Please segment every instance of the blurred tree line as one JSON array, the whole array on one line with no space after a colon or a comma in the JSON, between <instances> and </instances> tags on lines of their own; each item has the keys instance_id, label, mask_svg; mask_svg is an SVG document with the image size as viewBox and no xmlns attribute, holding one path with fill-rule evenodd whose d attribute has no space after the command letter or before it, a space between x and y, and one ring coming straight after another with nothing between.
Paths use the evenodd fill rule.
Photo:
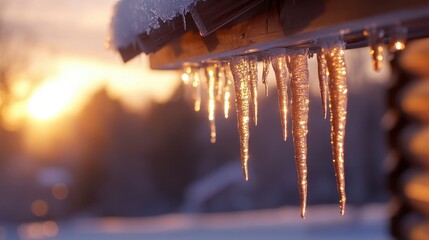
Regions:
<instances>
[{"instance_id":1,"label":"blurred tree line","mask_svg":"<svg viewBox=\"0 0 429 240\"><path fill-rule=\"evenodd\" d=\"M278 207L288 204L297 205L299 201L292 141L282 142L280 134L280 127L275 94L261 103L260 126L251 128L250 158L251 178L247 184L243 181L240 167L239 148L235 114L225 121L221 113L217 113L217 143L209 144L209 129L204 108L199 114L192 111L192 103L183 96L182 87L169 102L162 104L154 104L148 111L141 115L130 113L123 109L119 102L111 99L104 90L97 93L78 119L81 134L78 139L83 144L81 166L76 170L77 188L76 197L81 200L76 202L77 210L91 207L96 215L121 215L130 216L151 215L179 211L230 211ZM382 104L374 104L374 99L363 100L360 95L350 94L350 109L346 147L348 195L348 203L361 204L386 200L386 194L383 183L383 158L385 153L382 134L378 121L383 113ZM329 120L322 120L318 98L312 100L310 119L309 150L309 204L336 204L337 198L329 134ZM381 89L374 88L369 95L380 96ZM200 205L183 208L187 204ZM224 170L229 166L233 166L231 171ZM202 198L197 200L191 198Z\"/></svg>"},{"instance_id":2,"label":"blurred tree line","mask_svg":"<svg viewBox=\"0 0 429 240\"><path fill-rule=\"evenodd\" d=\"M60 141L54 141L51 147L56 150L51 154L43 156L44 161L37 161L40 156L18 151L12 157L0 152L1 159L13 159L14 163L0 169L0 190L3 194L0 203L0 215L5 220L15 219L20 220L66 217L82 214L92 216L147 216L179 211L204 212L232 211L279 207L287 205L299 205L299 199L292 141L282 142L276 97L275 93L260 102L260 126L251 128L250 155L250 181L246 183L242 177L239 154L239 143L234 112L227 120L223 119L222 112L217 112L217 143L209 144L209 128L204 107L200 113L193 112L192 103L185 96L181 87L170 101L162 104L153 104L145 113L132 113L125 109L118 100L112 99L104 89L97 92L78 116L69 124L63 124L64 133L73 133ZM349 204L357 204L384 201L386 197L382 177L383 148L374 149L375 144L382 145L382 133L377 124L383 110L370 99L378 94L371 93L365 101L358 95L350 94L350 109L346 146L346 163ZM329 120L322 120L319 100L312 97L311 102L309 144L309 204L335 204L337 200L334 172L332 164L329 131ZM39 180L47 177L45 168L59 168L71 176L68 184L70 192L68 199L60 201L51 198L51 186ZM45 199L50 207L49 213L39 218L31 214L30 204L35 199ZM18 140L10 142L16 144Z\"/></svg>"}]
</instances>

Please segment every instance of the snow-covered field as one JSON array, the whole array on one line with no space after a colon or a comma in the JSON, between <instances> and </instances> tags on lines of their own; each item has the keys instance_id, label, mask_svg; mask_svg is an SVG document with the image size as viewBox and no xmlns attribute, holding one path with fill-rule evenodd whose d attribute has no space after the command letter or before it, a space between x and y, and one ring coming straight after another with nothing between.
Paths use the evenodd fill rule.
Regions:
<instances>
[{"instance_id":1,"label":"snow-covered field","mask_svg":"<svg viewBox=\"0 0 429 240\"><path fill-rule=\"evenodd\" d=\"M232 213L223 213L196 215L173 214L155 217L143 218L80 218L58 223L58 231L51 239L78 239L82 240L99 239L152 239L156 240L173 239L177 240L210 239L221 239L225 240L234 239L245 239L249 240L260 239L292 239L296 240L303 239L333 240L340 239L360 239L370 240L389 239L386 229L386 218L387 214L385 205L367 205L363 207L355 207L349 206L344 217L338 215L338 206L317 206L309 207L307 219L303 220L299 218L299 208L288 208ZM52 234L49 229L31 230L25 228L31 228L31 223L19 227L20 234L16 236L16 239L50 239L43 236L43 232ZM7 234L7 239L15 239L14 234ZM31 235L32 230L39 235Z\"/></svg>"}]
</instances>

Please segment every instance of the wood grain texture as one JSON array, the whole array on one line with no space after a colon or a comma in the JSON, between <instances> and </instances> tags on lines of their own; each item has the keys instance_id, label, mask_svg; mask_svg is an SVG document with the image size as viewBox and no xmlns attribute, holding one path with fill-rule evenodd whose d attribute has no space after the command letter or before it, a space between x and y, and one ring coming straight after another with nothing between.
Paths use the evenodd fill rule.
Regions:
<instances>
[{"instance_id":1,"label":"wood grain texture","mask_svg":"<svg viewBox=\"0 0 429 240\"><path fill-rule=\"evenodd\" d=\"M177 68L177 62L199 62L206 59L209 55L214 58L228 57L232 55L238 55L246 52L264 50L264 43L268 41L275 41L284 38L283 31L279 23L278 14L272 13L265 13L247 21L235 25L231 27L225 27L206 37L203 37L196 33L189 32L181 37L179 41L171 43L158 51L152 54L150 58L150 63L152 68Z\"/></svg>"},{"instance_id":2,"label":"wood grain texture","mask_svg":"<svg viewBox=\"0 0 429 240\"><path fill-rule=\"evenodd\" d=\"M206 36L249 11L253 8L260 6L263 0L236 0L232 1L228 0L217 0L215 1L203 1L197 2L197 4L190 9L191 14L196 25L197 26L201 36Z\"/></svg>"},{"instance_id":3,"label":"wood grain texture","mask_svg":"<svg viewBox=\"0 0 429 240\"><path fill-rule=\"evenodd\" d=\"M196 26L192 20L191 14L187 13L184 20L182 16L177 16L170 21L160 22L160 28L154 29L151 30L150 34L144 32L138 35L135 43L118 49L124 62L127 62L141 53L149 54L158 50L165 46L167 44L175 40L184 34L188 31L196 31Z\"/></svg>"},{"instance_id":4,"label":"wood grain texture","mask_svg":"<svg viewBox=\"0 0 429 240\"><path fill-rule=\"evenodd\" d=\"M169 69L180 68L184 63L193 62L201 62L208 59L218 59L227 58L233 55L262 51L272 48L298 46L317 47L317 39L342 35L348 43L347 47L358 47L366 45L366 38L362 35L362 31L372 26L383 27L399 23L406 24L420 18L429 17L429 2L425 0L411 0L407 1L397 0L386 1L382 0L346 0L342 1L328 0L303 0L299 1L287 0L283 7L264 13L252 18L218 30L206 37L202 37L197 33L188 32L177 41L167 45L158 51L150 55L150 64L153 69ZM422 26L416 29L419 35L429 35L427 20ZM413 31L409 35L413 37ZM421 24L422 20L417 22Z\"/></svg>"}]
</instances>

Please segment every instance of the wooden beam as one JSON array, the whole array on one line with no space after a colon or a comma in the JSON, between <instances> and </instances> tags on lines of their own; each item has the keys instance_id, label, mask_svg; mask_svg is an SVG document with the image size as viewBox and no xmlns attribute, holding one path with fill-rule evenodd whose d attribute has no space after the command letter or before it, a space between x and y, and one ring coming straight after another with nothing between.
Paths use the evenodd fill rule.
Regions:
<instances>
[{"instance_id":1,"label":"wooden beam","mask_svg":"<svg viewBox=\"0 0 429 240\"><path fill-rule=\"evenodd\" d=\"M392 0L387 2L383 0L345 0L341 1L329 0L304 0L298 1L288 0L281 9L264 13L250 19L228 27L223 27L205 38L196 33L188 32L179 39L150 55L150 64L152 69L172 69L181 68L183 64L190 62L200 62L210 59L221 59L236 55L254 52L258 52L277 47L289 47L300 46L317 47L317 40L322 38L337 37L341 35L347 42L349 47L357 47L366 45L366 39L361 32L370 27L384 27L400 23L404 25L417 19L429 17L429 2L425 0ZM422 35L429 36L427 20L422 29L415 29ZM408 34L413 37L413 31Z\"/></svg>"},{"instance_id":2,"label":"wooden beam","mask_svg":"<svg viewBox=\"0 0 429 240\"><path fill-rule=\"evenodd\" d=\"M199 62L205 60L209 56L212 58L221 58L227 56L222 53L228 53L228 55L236 55L253 51L263 50L263 43L280 39L285 37L279 21L278 14L274 13L265 13L247 21L237 24L231 27L225 27L206 37L203 37L196 33L189 32L181 37L179 41L170 44L156 52L150 55L150 63L152 68L157 69L170 69L180 67L181 63L187 61Z\"/></svg>"},{"instance_id":3,"label":"wooden beam","mask_svg":"<svg viewBox=\"0 0 429 240\"><path fill-rule=\"evenodd\" d=\"M133 43L118 49L124 62L127 62L141 53L150 54L160 49L169 43L173 42L187 32L194 32L199 31L201 36L206 36L223 26L242 17L253 17L257 13L263 12L264 8L260 8L264 0L236 0L232 2L229 0L207 0L203 1L198 1L195 5L191 5L189 12L183 16L179 14L172 19L164 22L159 21L159 28L151 29L150 33L143 32L138 35Z\"/></svg>"},{"instance_id":4,"label":"wooden beam","mask_svg":"<svg viewBox=\"0 0 429 240\"><path fill-rule=\"evenodd\" d=\"M184 34L188 31L195 31L197 28L192 19L191 14L187 13L184 17L180 15L173 18L172 20L164 22L160 22L160 27L156 29L151 30L150 34L144 32L138 35L136 42L124 47L118 49L124 62L127 62L141 53L149 54L154 52L160 49L170 42L175 40Z\"/></svg>"},{"instance_id":5,"label":"wooden beam","mask_svg":"<svg viewBox=\"0 0 429 240\"><path fill-rule=\"evenodd\" d=\"M236 0L232 1L228 0L215 0L213 1L200 1L190 9L190 12L196 25L197 26L201 36L206 36L223 26L237 18L256 7L259 7L264 0Z\"/></svg>"}]
</instances>

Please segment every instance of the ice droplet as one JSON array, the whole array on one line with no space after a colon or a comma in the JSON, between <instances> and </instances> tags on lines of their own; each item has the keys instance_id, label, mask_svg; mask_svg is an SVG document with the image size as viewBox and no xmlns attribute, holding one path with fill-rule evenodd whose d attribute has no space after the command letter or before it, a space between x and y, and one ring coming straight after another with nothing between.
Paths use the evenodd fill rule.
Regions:
<instances>
[{"instance_id":1,"label":"ice droplet","mask_svg":"<svg viewBox=\"0 0 429 240\"><path fill-rule=\"evenodd\" d=\"M268 83L267 79L269 72L269 67L271 59L270 58L272 57L268 56L266 56L262 58L263 64L262 81L262 82L265 86L265 95L268 96Z\"/></svg>"},{"instance_id":2,"label":"ice droplet","mask_svg":"<svg viewBox=\"0 0 429 240\"><path fill-rule=\"evenodd\" d=\"M338 41L330 41L325 43L322 49L327 61L328 70L330 74L329 79L329 93L330 109L331 131L331 140L333 151L333 158L337 182L337 186L340 197L340 214L344 215L346 199L345 186L344 159L344 146L347 110L347 86L346 67L344 55L345 43L337 40Z\"/></svg>"},{"instance_id":3,"label":"ice droplet","mask_svg":"<svg viewBox=\"0 0 429 240\"><path fill-rule=\"evenodd\" d=\"M305 218L307 198L307 143L308 123L309 101L309 77L307 57L308 53L308 49L299 49L297 50L291 50L288 55L290 60L291 82L292 106L292 124L293 140L295 151L295 157L298 174L299 189L301 198L301 217Z\"/></svg>"},{"instance_id":4,"label":"ice droplet","mask_svg":"<svg viewBox=\"0 0 429 240\"><path fill-rule=\"evenodd\" d=\"M257 62L257 58L254 56L249 56L249 66L250 86L251 100L253 111L253 115L254 125L257 126L258 118L258 89L257 91L258 83L258 79Z\"/></svg>"},{"instance_id":5,"label":"ice droplet","mask_svg":"<svg viewBox=\"0 0 429 240\"><path fill-rule=\"evenodd\" d=\"M250 132L249 131L249 119L250 115L249 111L250 105L250 90L249 63L249 59L245 56L236 56L231 59L231 63L230 65L234 80L235 91L236 97L236 106L238 126L240 140L241 154L242 166L244 173L245 180L248 181L248 168L249 150L248 148Z\"/></svg>"},{"instance_id":6,"label":"ice droplet","mask_svg":"<svg viewBox=\"0 0 429 240\"><path fill-rule=\"evenodd\" d=\"M216 106L215 99L215 88L217 72L217 65L213 65L206 68L208 79L208 119L210 123L210 142L215 144L216 140L216 136L215 115L215 104Z\"/></svg>"},{"instance_id":7,"label":"ice droplet","mask_svg":"<svg viewBox=\"0 0 429 240\"><path fill-rule=\"evenodd\" d=\"M216 128L215 121L213 120L211 120L209 121L210 125L210 142L212 143L216 143Z\"/></svg>"},{"instance_id":8,"label":"ice droplet","mask_svg":"<svg viewBox=\"0 0 429 240\"><path fill-rule=\"evenodd\" d=\"M281 119L282 128L283 130L282 136L285 142L287 138L287 124L288 104L287 81L286 53L285 49L278 49L273 52L271 60L273 68L275 73L278 93L278 102Z\"/></svg>"},{"instance_id":9,"label":"ice droplet","mask_svg":"<svg viewBox=\"0 0 429 240\"><path fill-rule=\"evenodd\" d=\"M325 120L327 116L328 104L328 82L329 72L328 70L325 56L322 51L318 51L320 52L317 52L317 58L318 70L319 82L322 105L322 109L324 118Z\"/></svg>"},{"instance_id":10,"label":"ice droplet","mask_svg":"<svg viewBox=\"0 0 429 240\"><path fill-rule=\"evenodd\" d=\"M390 53L394 53L395 52L404 50L406 46L407 34L408 30L407 28L400 25L398 25L394 27L393 31L393 35L391 36L392 40L390 46Z\"/></svg>"}]
</instances>

